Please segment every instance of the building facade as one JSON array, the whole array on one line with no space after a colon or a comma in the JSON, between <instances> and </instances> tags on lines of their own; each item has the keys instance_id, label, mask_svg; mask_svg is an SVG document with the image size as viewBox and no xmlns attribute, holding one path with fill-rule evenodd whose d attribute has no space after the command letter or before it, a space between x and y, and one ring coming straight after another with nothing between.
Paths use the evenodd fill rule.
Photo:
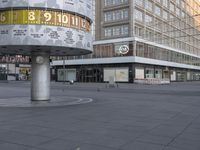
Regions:
<instances>
[{"instance_id":1,"label":"building facade","mask_svg":"<svg viewBox=\"0 0 200 150\"><path fill-rule=\"evenodd\" d=\"M29 80L31 72L30 57L26 56L18 55L12 55L14 56L8 55L4 55L0 56L0 81L9 80Z\"/></svg>"},{"instance_id":2,"label":"building facade","mask_svg":"<svg viewBox=\"0 0 200 150\"><path fill-rule=\"evenodd\" d=\"M164 79L166 78L172 81L183 81L200 80L200 4L199 0L103 0L95 2L95 31L94 52L90 55L74 57L73 56L67 57L66 61L53 61L53 68L55 76L57 81L72 80L72 79L81 82L104 82L108 81L110 76L114 76L115 80L119 82L133 82L137 79L144 79L149 78Z\"/></svg>"}]
</instances>

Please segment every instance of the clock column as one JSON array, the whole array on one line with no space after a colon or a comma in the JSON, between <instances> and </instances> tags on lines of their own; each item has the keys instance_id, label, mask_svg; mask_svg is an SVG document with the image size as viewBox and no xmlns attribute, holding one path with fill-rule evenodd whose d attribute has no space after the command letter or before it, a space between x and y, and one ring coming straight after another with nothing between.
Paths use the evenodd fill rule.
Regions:
<instances>
[{"instance_id":1,"label":"clock column","mask_svg":"<svg viewBox=\"0 0 200 150\"><path fill-rule=\"evenodd\" d=\"M32 56L31 58L32 64L32 68L31 72L32 76L31 93L31 100L34 101L46 101L50 100L50 57L49 53L43 52L32 52Z\"/></svg>"}]
</instances>

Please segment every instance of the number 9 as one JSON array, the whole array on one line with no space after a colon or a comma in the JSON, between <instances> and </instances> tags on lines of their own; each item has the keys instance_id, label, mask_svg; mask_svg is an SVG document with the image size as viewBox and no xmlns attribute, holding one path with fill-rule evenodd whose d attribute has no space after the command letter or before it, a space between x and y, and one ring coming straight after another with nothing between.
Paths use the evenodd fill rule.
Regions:
<instances>
[{"instance_id":1,"label":"number 9","mask_svg":"<svg viewBox=\"0 0 200 150\"><path fill-rule=\"evenodd\" d=\"M44 17L47 19L44 21L50 21L52 17L51 13L47 13L47 11L44 15Z\"/></svg>"}]
</instances>

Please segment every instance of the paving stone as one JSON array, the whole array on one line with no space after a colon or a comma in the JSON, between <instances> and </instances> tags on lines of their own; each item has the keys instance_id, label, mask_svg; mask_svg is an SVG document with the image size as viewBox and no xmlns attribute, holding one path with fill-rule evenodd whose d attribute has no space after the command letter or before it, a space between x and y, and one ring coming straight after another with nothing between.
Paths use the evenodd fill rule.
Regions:
<instances>
[{"instance_id":1,"label":"paving stone","mask_svg":"<svg viewBox=\"0 0 200 150\"><path fill-rule=\"evenodd\" d=\"M139 139L138 137L136 141L146 142L149 143L161 145L167 145L172 139L172 138L160 136L151 135L147 134L148 135L141 136Z\"/></svg>"},{"instance_id":2,"label":"paving stone","mask_svg":"<svg viewBox=\"0 0 200 150\"><path fill-rule=\"evenodd\" d=\"M160 145L153 144L149 143L139 142L131 142L133 143L129 143L122 147L120 148L123 150L131 150L129 149L134 150L163 150L164 146Z\"/></svg>"},{"instance_id":3,"label":"paving stone","mask_svg":"<svg viewBox=\"0 0 200 150\"><path fill-rule=\"evenodd\" d=\"M161 125L155 128L149 132L150 134L155 135L169 137L173 138L179 135L184 129L183 127L177 126L173 126Z\"/></svg>"},{"instance_id":4,"label":"paving stone","mask_svg":"<svg viewBox=\"0 0 200 150\"><path fill-rule=\"evenodd\" d=\"M126 143L131 140L129 138L125 139L127 138L117 138L109 137L105 135L104 136L102 135L93 134L83 133L79 133L75 132L69 135L63 136L62 139L77 141L75 142L79 143L83 143L94 144L102 146L105 146L113 148L118 148L122 145Z\"/></svg>"},{"instance_id":5,"label":"paving stone","mask_svg":"<svg viewBox=\"0 0 200 150\"><path fill-rule=\"evenodd\" d=\"M0 140L3 141L11 143L15 143L20 145L21 143L21 145L30 146L35 146L39 144L50 140L50 138L38 136L29 135L22 133L18 132L14 132L11 131L4 133L0 135Z\"/></svg>"},{"instance_id":6,"label":"paving stone","mask_svg":"<svg viewBox=\"0 0 200 150\"><path fill-rule=\"evenodd\" d=\"M169 147L166 147L162 150L180 150L182 149L171 147L167 146Z\"/></svg>"},{"instance_id":7,"label":"paving stone","mask_svg":"<svg viewBox=\"0 0 200 150\"><path fill-rule=\"evenodd\" d=\"M199 141L194 141L187 139L182 138L178 138L174 140L169 146L170 146L184 150L199 150L200 148L200 139L197 140Z\"/></svg>"},{"instance_id":8,"label":"paving stone","mask_svg":"<svg viewBox=\"0 0 200 150\"><path fill-rule=\"evenodd\" d=\"M40 150L42 149L32 148L34 147L29 147L17 144L9 143L3 143L5 144L0 144L0 149L3 150Z\"/></svg>"},{"instance_id":9,"label":"paving stone","mask_svg":"<svg viewBox=\"0 0 200 150\"><path fill-rule=\"evenodd\" d=\"M56 139L54 140L53 140L46 142L43 143L38 145L37 147L45 150L72 150L72 149L76 150L76 148L78 148L80 144L81 143L70 141L60 139Z\"/></svg>"},{"instance_id":10,"label":"paving stone","mask_svg":"<svg viewBox=\"0 0 200 150\"><path fill-rule=\"evenodd\" d=\"M75 149L71 149L74 150L118 150L113 148L103 146L88 144L81 144L80 146Z\"/></svg>"}]
</instances>

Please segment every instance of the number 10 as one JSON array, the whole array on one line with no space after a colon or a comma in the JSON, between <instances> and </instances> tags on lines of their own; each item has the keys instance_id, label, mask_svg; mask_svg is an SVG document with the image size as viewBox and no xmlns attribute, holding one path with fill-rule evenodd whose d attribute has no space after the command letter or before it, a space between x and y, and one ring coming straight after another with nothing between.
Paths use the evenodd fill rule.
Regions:
<instances>
[{"instance_id":1,"label":"number 10","mask_svg":"<svg viewBox=\"0 0 200 150\"><path fill-rule=\"evenodd\" d=\"M69 21L69 20L68 16L64 14L63 15L61 14L56 15L58 16L58 20L60 24L61 23L67 24Z\"/></svg>"}]
</instances>

